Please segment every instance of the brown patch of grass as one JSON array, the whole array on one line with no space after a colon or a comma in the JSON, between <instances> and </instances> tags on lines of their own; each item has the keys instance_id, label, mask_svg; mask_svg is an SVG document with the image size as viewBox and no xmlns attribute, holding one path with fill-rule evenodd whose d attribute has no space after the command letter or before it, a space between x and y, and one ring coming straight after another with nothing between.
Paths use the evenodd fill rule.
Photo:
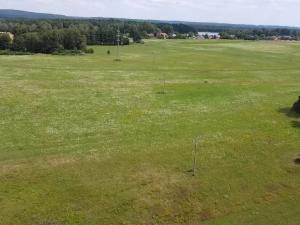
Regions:
<instances>
[{"instance_id":1,"label":"brown patch of grass","mask_svg":"<svg viewBox=\"0 0 300 225\"><path fill-rule=\"evenodd\" d=\"M201 221L205 221L213 219L215 217L215 213L214 210L213 210L209 208L206 208L202 210L200 214L201 218Z\"/></svg>"},{"instance_id":2,"label":"brown patch of grass","mask_svg":"<svg viewBox=\"0 0 300 225\"><path fill-rule=\"evenodd\" d=\"M52 167L56 167L62 165L68 164L75 163L78 159L73 156L63 155L65 156L51 156L35 159L34 161L31 159L24 161L24 160L12 163L13 162L8 162L1 165L0 166L0 175L5 175L9 174L16 173L22 170L26 170L26 168L31 168L32 166L47 167L45 168Z\"/></svg>"},{"instance_id":3,"label":"brown patch of grass","mask_svg":"<svg viewBox=\"0 0 300 225\"><path fill-rule=\"evenodd\" d=\"M80 160L91 160L95 161L97 160L101 160L99 155L93 154L92 154L82 157L74 155L56 155L38 158L38 159L34 158L34 159L23 160L12 162L10 161L0 164L0 176L2 175L6 175L10 174L17 173L28 168L32 168L32 166L38 166L36 167L46 168L57 167L69 164L74 164ZM108 157L103 157L106 158Z\"/></svg>"},{"instance_id":4,"label":"brown patch of grass","mask_svg":"<svg viewBox=\"0 0 300 225\"><path fill-rule=\"evenodd\" d=\"M75 163L78 159L74 158L76 157L68 156L63 156L59 157L55 156L56 157L50 157L45 160L46 161L46 165L52 167L57 167L62 165Z\"/></svg>"},{"instance_id":5,"label":"brown patch of grass","mask_svg":"<svg viewBox=\"0 0 300 225\"><path fill-rule=\"evenodd\" d=\"M292 189L292 187L286 184L278 183L274 183L267 186L266 185L266 190L264 194L259 198L254 201L258 204L260 204L268 202L270 203L275 201L280 198L280 196L288 190Z\"/></svg>"},{"instance_id":6,"label":"brown patch of grass","mask_svg":"<svg viewBox=\"0 0 300 225\"><path fill-rule=\"evenodd\" d=\"M13 164L6 164L0 165L0 176L2 175L6 175L15 173L21 170L25 165L24 163L20 163L16 164L15 163Z\"/></svg>"},{"instance_id":7,"label":"brown patch of grass","mask_svg":"<svg viewBox=\"0 0 300 225\"><path fill-rule=\"evenodd\" d=\"M300 173L300 166L296 164L293 162L291 162L287 167L287 172L292 173Z\"/></svg>"},{"instance_id":8,"label":"brown patch of grass","mask_svg":"<svg viewBox=\"0 0 300 225\"><path fill-rule=\"evenodd\" d=\"M276 200L278 194L273 192L266 192L262 198L263 201L266 202L274 202L272 201Z\"/></svg>"},{"instance_id":9,"label":"brown patch of grass","mask_svg":"<svg viewBox=\"0 0 300 225\"><path fill-rule=\"evenodd\" d=\"M202 220L208 220L214 218L215 215L214 210L204 207L200 197L199 196L199 184L196 179L187 176L183 173L178 173L162 168L155 168L154 166L144 165L141 170L132 175L132 179L136 181L140 184L139 192L137 194L137 198L135 203L137 208L144 208L144 214L143 218L148 218L147 224L193 224L197 221Z\"/></svg>"}]
</instances>

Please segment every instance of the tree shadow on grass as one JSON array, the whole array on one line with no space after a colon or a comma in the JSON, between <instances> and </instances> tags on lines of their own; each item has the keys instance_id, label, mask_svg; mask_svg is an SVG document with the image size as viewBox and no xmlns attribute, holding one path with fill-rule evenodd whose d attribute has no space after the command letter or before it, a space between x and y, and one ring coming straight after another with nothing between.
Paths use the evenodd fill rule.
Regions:
<instances>
[{"instance_id":1,"label":"tree shadow on grass","mask_svg":"<svg viewBox=\"0 0 300 225\"><path fill-rule=\"evenodd\" d=\"M300 121L292 121L291 123L294 128L300 128Z\"/></svg>"},{"instance_id":2,"label":"tree shadow on grass","mask_svg":"<svg viewBox=\"0 0 300 225\"><path fill-rule=\"evenodd\" d=\"M281 108L277 111L279 112L286 115L287 117L294 118L300 118L300 114L299 114L291 109L292 108L285 107L287 108Z\"/></svg>"},{"instance_id":3,"label":"tree shadow on grass","mask_svg":"<svg viewBox=\"0 0 300 225\"><path fill-rule=\"evenodd\" d=\"M300 114L292 110L292 108L289 108L285 107L287 108L282 108L278 109L278 113L279 112L287 116L287 117L296 119L300 118ZM295 128L300 128L300 121L298 120L294 120L292 121L291 122L291 126Z\"/></svg>"}]
</instances>

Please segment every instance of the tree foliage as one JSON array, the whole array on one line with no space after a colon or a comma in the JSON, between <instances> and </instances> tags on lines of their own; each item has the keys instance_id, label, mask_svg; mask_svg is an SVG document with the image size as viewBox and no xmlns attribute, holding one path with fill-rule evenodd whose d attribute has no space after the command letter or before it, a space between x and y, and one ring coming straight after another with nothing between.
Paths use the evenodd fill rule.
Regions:
<instances>
[{"instance_id":1,"label":"tree foliage","mask_svg":"<svg viewBox=\"0 0 300 225\"><path fill-rule=\"evenodd\" d=\"M7 49L11 47L12 40L9 34L7 33L0 33L0 49L3 50Z\"/></svg>"},{"instance_id":2,"label":"tree foliage","mask_svg":"<svg viewBox=\"0 0 300 225\"><path fill-rule=\"evenodd\" d=\"M133 20L124 21L112 19L74 20L61 19L59 20L6 20L0 21L0 31L13 33L18 38L18 47L19 49L23 38L27 39L22 35L29 33L35 33L39 34L42 33L52 36L48 38L52 49L53 41L57 44L57 31L65 30L68 35L74 35L76 29L76 36L80 37L79 33L85 38L87 45L117 45L117 30L119 30L121 34L120 44L125 45L129 45L129 37L135 42L141 42L142 38L147 38L149 34L154 34L161 31L169 34L195 32L195 29L189 26L182 24L175 24L133 21ZM49 46L47 46L45 51L49 51ZM35 35L29 34L30 38ZM47 39L44 35L43 40ZM23 36L22 39L18 36ZM57 49L57 46L53 47Z\"/></svg>"},{"instance_id":3,"label":"tree foliage","mask_svg":"<svg viewBox=\"0 0 300 225\"><path fill-rule=\"evenodd\" d=\"M278 28L270 29L272 28L266 29L268 28L255 28L257 29L239 30L229 30L222 32L221 33L221 38L226 39L234 39L255 40L270 40L274 39L289 40L299 40L300 36L300 30L298 29Z\"/></svg>"},{"instance_id":4,"label":"tree foliage","mask_svg":"<svg viewBox=\"0 0 300 225\"><path fill-rule=\"evenodd\" d=\"M12 49L18 51L22 51L36 53L53 53L53 52L65 49L66 50L82 50L82 51L86 50L86 40L85 36L81 34L78 30L74 29L64 29L60 30L55 30L43 32L30 32L19 35L16 36Z\"/></svg>"},{"instance_id":5,"label":"tree foliage","mask_svg":"<svg viewBox=\"0 0 300 225\"><path fill-rule=\"evenodd\" d=\"M37 53L52 53L56 51L69 50L85 50L87 45L117 45L117 31L120 30L120 45L126 45L130 44L130 39L138 43L142 43L142 39L153 37L157 33L163 32L168 34L170 38L183 39L193 37L196 32L201 31L221 32L221 38L226 39L244 39L249 40L270 39L295 40L300 39L300 29L292 28L265 27L244 25L213 24L201 23L183 23L150 21L143 21L108 19L93 19L87 20L65 19L52 19L47 20L0 20L0 32L11 32L14 36L13 44L9 36L3 33L0 37L0 49L11 49L17 51L21 51Z\"/></svg>"},{"instance_id":6,"label":"tree foliage","mask_svg":"<svg viewBox=\"0 0 300 225\"><path fill-rule=\"evenodd\" d=\"M295 102L292 108L292 110L293 110L298 113L300 113L300 95L299 98L297 102Z\"/></svg>"}]
</instances>

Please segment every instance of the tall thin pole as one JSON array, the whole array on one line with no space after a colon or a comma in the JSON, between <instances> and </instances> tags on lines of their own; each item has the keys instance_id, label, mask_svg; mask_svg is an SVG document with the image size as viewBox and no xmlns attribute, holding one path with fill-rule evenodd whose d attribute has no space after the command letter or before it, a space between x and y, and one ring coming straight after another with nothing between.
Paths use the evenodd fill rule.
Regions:
<instances>
[{"instance_id":1,"label":"tall thin pole","mask_svg":"<svg viewBox=\"0 0 300 225\"><path fill-rule=\"evenodd\" d=\"M166 89L166 78L164 73L163 76L163 94L166 94L165 87Z\"/></svg>"},{"instance_id":2,"label":"tall thin pole","mask_svg":"<svg viewBox=\"0 0 300 225\"><path fill-rule=\"evenodd\" d=\"M119 49L120 45L120 31L118 28L117 33L117 59L115 60L120 61L120 53Z\"/></svg>"},{"instance_id":3,"label":"tall thin pole","mask_svg":"<svg viewBox=\"0 0 300 225\"><path fill-rule=\"evenodd\" d=\"M196 176L196 160L197 148L198 146L197 145L197 141L198 140L194 139L194 144L193 159L193 176Z\"/></svg>"}]
</instances>

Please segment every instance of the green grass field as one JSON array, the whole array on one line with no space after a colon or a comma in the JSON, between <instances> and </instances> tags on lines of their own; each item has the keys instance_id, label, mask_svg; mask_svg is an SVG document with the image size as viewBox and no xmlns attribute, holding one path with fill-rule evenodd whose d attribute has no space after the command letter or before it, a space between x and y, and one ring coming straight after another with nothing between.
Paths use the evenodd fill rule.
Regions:
<instances>
[{"instance_id":1,"label":"green grass field","mask_svg":"<svg viewBox=\"0 0 300 225\"><path fill-rule=\"evenodd\" d=\"M0 225L79 225L146 224L263 225L298 225L300 220L300 167L292 162L300 152L300 117L290 112L288 108L298 99L300 83L300 43L294 42L201 41L148 41L143 45L133 45L121 48L122 62L114 62L115 47L94 47L96 54L81 56L57 56L45 55L23 56L0 56ZM194 178L187 171L192 168L193 140L196 136L201 140L197 156L197 174ZM160 94L166 79L166 94ZM108 48L113 52L110 56L106 54Z\"/></svg>"}]
</instances>

